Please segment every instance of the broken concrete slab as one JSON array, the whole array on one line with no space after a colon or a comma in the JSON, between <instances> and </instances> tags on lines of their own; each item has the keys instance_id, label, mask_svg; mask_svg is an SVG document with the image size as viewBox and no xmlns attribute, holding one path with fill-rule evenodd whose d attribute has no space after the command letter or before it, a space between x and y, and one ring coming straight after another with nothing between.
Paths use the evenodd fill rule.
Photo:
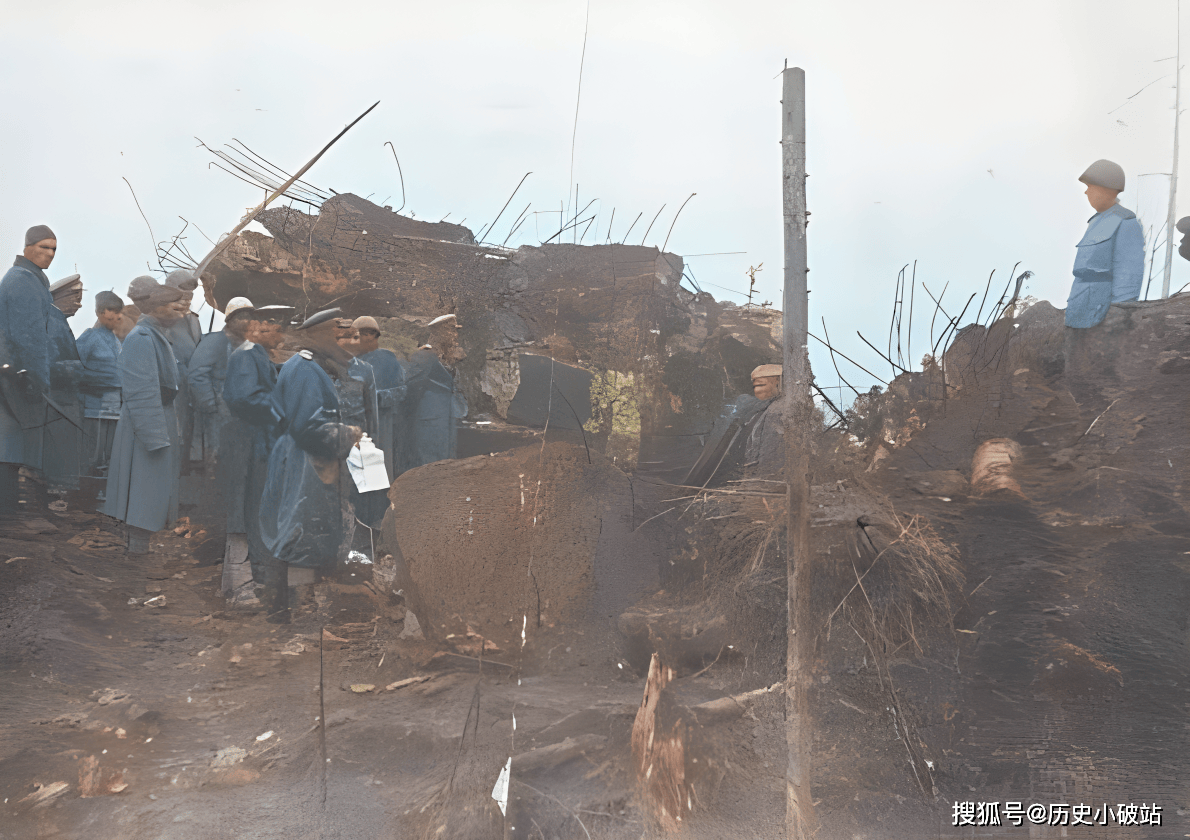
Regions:
<instances>
[{"instance_id":1,"label":"broken concrete slab","mask_svg":"<svg viewBox=\"0 0 1190 840\"><path fill-rule=\"evenodd\" d=\"M591 420L591 388L594 377L590 372L540 355L521 353L519 357L518 388L508 407L506 415L509 422L540 428L546 426L547 418L551 429L581 430Z\"/></svg>"}]
</instances>

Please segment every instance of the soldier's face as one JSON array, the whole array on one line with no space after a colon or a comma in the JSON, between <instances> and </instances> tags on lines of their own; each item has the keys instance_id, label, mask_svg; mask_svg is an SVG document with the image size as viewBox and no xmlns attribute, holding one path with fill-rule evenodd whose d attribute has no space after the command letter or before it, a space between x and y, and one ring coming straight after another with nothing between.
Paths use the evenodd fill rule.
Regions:
<instances>
[{"instance_id":1,"label":"soldier's face","mask_svg":"<svg viewBox=\"0 0 1190 840\"><path fill-rule=\"evenodd\" d=\"M753 389L755 398L759 400L766 400L776 396L780 390L780 385L781 377L774 376L772 377L754 377L752 380Z\"/></svg>"},{"instance_id":2,"label":"soldier's face","mask_svg":"<svg viewBox=\"0 0 1190 840\"><path fill-rule=\"evenodd\" d=\"M378 349L379 345L378 340L380 335L369 329L365 329L357 331L358 343L358 348L357 355L365 354Z\"/></svg>"},{"instance_id":3,"label":"soldier's face","mask_svg":"<svg viewBox=\"0 0 1190 840\"><path fill-rule=\"evenodd\" d=\"M348 329L343 331L337 341L340 346L353 356L360 354L361 350L360 334L358 330L352 329Z\"/></svg>"},{"instance_id":4,"label":"soldier's face","mask_svg":"<svg viewBox=\"0 0 1190 840\"><path fill-rule=\"evenodd\" d=\"M121 322L121 310L107 309L98 314L98 320L101 326L109 330L114 331Z\"/></svg>"},{"instance_id":5,"label":"soldier's face","mask_svg":"<svg viewBox=\"0 0 1190 840\"><path fill-rule=\"evenodd\" d=\"M175 321L181 318L189 312L192 299L193 296L191 292L185 292L182 297L168 305L176 312Z\"/></svg>"},{"instance_id":6,"label":"soldier's face","mask_svg":"<svg viewBox=\"0 0 1190 840\"><path fill-rule=\"evenodd\" d=\"M284 344L284 336L280 324L274 323L263 322L257 324L254 336L249 338L267 350L273 350L278 349Z\"/></svg>"},{"instance_id":7,"label":"soldier's face","mask_svg":"<svg viewBox=\"0 0 1190 840\"><path fill-rule=\"evenodd\" d=\"M43 270L49 268L56 254L56 239L45 239L24 248L23 255L37 266Z\"/></svg>"},{"instance_id":8,"label":"soldier's face","mask_svg":"<svg viewBox=\"0 0 1190 840\"><path fill-rule=\"evenodd\" d=\"M1091 206L1098 212L1102 212L1112 207L1117 201L1118 191L1109 189L1098 185L1088 184L1085 193Z\"/></svg>"},{"instance_id":9,"label":"soldier's face","mask_svg":"<svg viewBox=\"0 0 1190 840\"><path fill-rule=\"evenodd\" d=\"M234 316L225 321L224 331L236 339L243 340L256 323L255 321L243 316L237 317Z\"/></svg>"},{"instance_id":10,"label":"soldier's face","mask_svg":"<svg viewBox=\"0 0 1190 840\"><path fill-rule=\"evenodd\" d=\"M173 302L163 303L150 308L146 307L145 314L155 319L163 326L168 327L180 320L187 309L185 308L179 311L177 307L177 301Z\"/></svg>"}]
</instances>

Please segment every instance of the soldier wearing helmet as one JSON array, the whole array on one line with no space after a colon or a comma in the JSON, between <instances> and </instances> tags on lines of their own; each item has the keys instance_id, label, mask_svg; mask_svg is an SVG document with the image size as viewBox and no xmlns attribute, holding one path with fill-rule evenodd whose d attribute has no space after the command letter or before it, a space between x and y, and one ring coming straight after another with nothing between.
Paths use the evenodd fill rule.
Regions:
<instances>
[{"instance_id":1,"label":"soldier wearing helmet","mask_svg":"<svg viewBox=\"0 0 1190 840\"><path fill-rule=\"evenodd\" d=\"M1125 176L1122 168L1111 160L1097 160L1078 179L1087 186L1085 193L1096 213L1088 221L1087 231L1078 244L1073 273L1074 279L1067 304L1065 319L1066 326L1076 328L1092 328L1103 320L1110 304L1138 299L1142 284L1144 263L1144 238L1141 226L1134 213L1118 204L1118 197L1125 187Z\"/></svg>"}]
</instances>

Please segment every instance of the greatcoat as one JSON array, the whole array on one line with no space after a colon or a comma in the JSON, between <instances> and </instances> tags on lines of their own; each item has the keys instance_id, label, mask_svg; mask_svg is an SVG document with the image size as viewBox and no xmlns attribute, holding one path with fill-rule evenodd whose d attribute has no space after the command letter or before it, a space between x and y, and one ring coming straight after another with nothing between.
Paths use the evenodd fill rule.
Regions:
<instances>
[{"instance_id":1,"label":"greatcoat","mask_svg":"<svg viewBox=\"0 0 1190 840\"><path fill-rule=\"evenodd\" d=\"M49 406L43 441L43 470L49 485L60 488L78 488L78 475L83 472L82 451L82 402L80 390L82 367L74 336L66 315L55 307L51 312L48 326L52 357L50 372L51 385L50 396L57 407Z\"/></svg>"},{"instance_id":2,"label":"greatcoat","mask_svg":"<svg viewBox=\"0 0 1190 840\"><path fill-rule=\"evenodd\" d=\"M260 507L267 475L269 450L279 431L283 419L273 395L277 380L277 371L263 346L246 341L231 354L221 395L232 417L222 429L219 469L220 486L229 506L227 533L246 533L253 579L263 583L269 555L260 531Z\"/></svg>"},{"instance_id":3,"label":"greatcoat","mask_svg":"<svg viewBox=\"0 0 1190 840\"><path fill-rule=\"evenodd\" d=\"M378 348L357 358L370 365L374 371L378 410L378 434L374 442L384 451L386 465L390 478L395 479L398 474L398 437L400 433L398 418L406 392L405 372L400 362L392 351L382 348Z\"/></svg>"},{"instance_id":4,"label":"greatcoat","mask_svg":"<svg viewBox=\"0 0 1190 840\"><path fill-rule=\"evenodd\" d=\"M83 398L84 457L85 473L94 474L97 467L106 467L110 460L115 428L120 413L121 401L118 367L121 342L113 331L100 324L85 330L75 343L83 366L81 389Z\"/></svg>"},{"instance_id":5,"label":"greatcoat","mask_svg":"<svg viewBox=\"0 0 1190 840\"><path fill-rule=\"evenodd\" d=\"M230 416L222 394L230 355L236 349L227 333L221 330L203 336L187 365L190 403L195 415L195 436L201 436L205 450L209 454L219 450L219 436L221 428Z\"/></svg>"},{"instance_id":6,"label":"greatcoat","mask_svg":"<svg viewBox=\"0 0 1190 840\"><path fill-rule=\"evenodd\" d=\"M180 445L178 422L174 407L179 389L177 361L157 319L143 315L124 340L118 364L123 402L117 426L107 481L105 513L132 526L155 532L161 530L177 517Z\"/></svg>"},{"instance_id":7,"label":"greatcoat","mask_svg":"<svg viewBox=\"0 0 1190 840\"><path fill-rule=\"evenodd\" d=\"M175 406L183 447L186 451L177 457L180 470L191 460L200 460L204 457L201 435L195 436L195 418L191 406L188 379L189 363L203 335L200 321L195 313L189 311L184 317L161 332L171 345L178 365L178 381L179 393Z\"/></svg>"},{"instance_id":8,"label":"greatcoat","mask_svg":"<svg viewBox=\"0 0 1190 840\"><path fill-rule=\"evenodd\" d=\"M1133 212L1116 203L1111 208L1093 215L1088 221L1088 228L1077 246L1077 253L1073 271L1074 279L1066 306L1065 323L1067 327L1084 328L1093 327L1102 321L1112 303L1138 300L1144 273L1144 235L1140 223Z\"/></svg>"},{"instance_id":9,"label":"greatcoat","mask_svg":"<svg viewBox=\"0 0 1190 840\"><path fill-rule=\"evenodd\" d=\"M328 358L305 349L288 360L281 369L273 395L285 420L285 430L271 450L260 513L260 529L266 548L274 559L299 567L330 568L349 544L354 531L354 512L352 500L355 490L345 462L352 443L329 369L340 379L347 377L347 369Z\"/></svg>"},{"instance_id":10,"label":"greatcoat","mask_svg":"<svg viewBox=\"0 0 1190 840\"><path fill-rule=\"evenodd\" d=\"M407 373L407 390L405 402L405 421L403 455L401 469L405 470L436 461L454 458L457 452L457 422L465 413L465 404L456 388L452 375L442 364L437 354L431 350L419 350L410 358Z\"/></svg>"},{"instance_id":11,"label":"greatcoat","mask_svg":"<svg viewBox=\"0 0 1190 840\"><path fill-rule=\"evenodd\" d=\"M42 270L25 257L19 256L0 282L0 366L8 365L8 370L0 370L0 463L17 464L40 470L42 463L42 438L48 408L43 397L50 389L50 366L54 358L49 337L51 310L57 312L50 293L48 279Z\"/></svg>"}]
</instances>

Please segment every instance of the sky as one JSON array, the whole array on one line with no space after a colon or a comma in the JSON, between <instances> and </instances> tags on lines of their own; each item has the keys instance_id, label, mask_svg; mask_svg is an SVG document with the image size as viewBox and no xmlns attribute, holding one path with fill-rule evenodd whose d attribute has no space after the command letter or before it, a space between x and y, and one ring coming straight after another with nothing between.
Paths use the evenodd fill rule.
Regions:
<instances>
[{"instance_id":1,"label":"sky","mask_svg":"<svg viewBox=\"0 0 1190 840\"><path fill-rule=\"evenodd\" d=\"M428 220L464 221L473 231L492 221L524 173L532 172L488 240L500 242L526 203L534 215L507 243L536 245L555 231L559 204L596 200L587 242L619 241L640 213L628 241L638 245L652 216L661 211L645 242L688 257L687 272L717 298L743 302L749 266L760 266L757 302L781 303L780 72L786 62L806 70L811 330L826 320L833 342L878 375L890 370L855 334L886 344L898 271L916 263L916 280L956 309L996 271L991 298L998 296L1014 264L1033 273L1026 292L1064 307L1076 245L1092 212L1077 176L1098 157L1120 162L1129 180L1120 200L1162 241L1173 149L1177 0L1000 0L996 3L908 2L572 0L311 3L256 0L189 2L7 2L0 42L0 88L8 110L0 141L0 238L18 254L26 227L46 222L60 237L51 280L79 271L87 289L85 309L72 320L77 334L90 325L93 293L110 288L121 294L153 257L153 245L190 223L187 244L196 254L235 223L262 194L210 166L212 148L237 139L292 171L376 100L381 103L310 171L307 181L399 207L401 183L387 141L394 143L404 172L406 212ZM912 360L926 351L933 303L916 287ZM814 346L811 361L822 385L840 385L825 355ZM1190 283L1190 268L1175 250L1171 289ZM845 365L843 375L863 389L873 377ZM1190 182L1185 180L1176 216L1190 214ZM1165 250L1160 249L1150 296L1159 294Z\"/></svg>"}]
</instances>

